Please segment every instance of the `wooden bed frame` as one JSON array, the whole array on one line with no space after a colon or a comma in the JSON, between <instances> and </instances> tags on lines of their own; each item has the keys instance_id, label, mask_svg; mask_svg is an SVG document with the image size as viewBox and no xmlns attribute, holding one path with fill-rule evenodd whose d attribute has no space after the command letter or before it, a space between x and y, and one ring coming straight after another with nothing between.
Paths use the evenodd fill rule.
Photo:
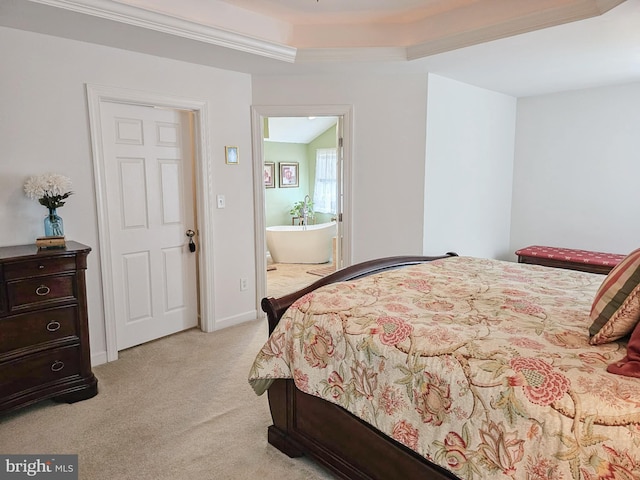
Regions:
<instances>
[{"instance_id":1,"label":"wooden bed frame","mask_svg":"<svg viewBox=\"0 0 640 480\"><path fill-rule=\"evenodd\" d=\"M267 390L273 424L268 429L268 442L290 457L308 455L333 472L340 478L352 480L393 480L401 478L418 479L455 480L457 477L404 446L335 404L301 392L295 386L293 380L277 379ZM413 256L388 257L357 264L335 272L298 291L279 298L264 298L261 303L262 308L268 315L270 334L288 307L300 297L322 286L341 281L352 280L390 269L427 262L456 255L450 252L443 256L435 257Z\"/></svg>"}]
</instances>

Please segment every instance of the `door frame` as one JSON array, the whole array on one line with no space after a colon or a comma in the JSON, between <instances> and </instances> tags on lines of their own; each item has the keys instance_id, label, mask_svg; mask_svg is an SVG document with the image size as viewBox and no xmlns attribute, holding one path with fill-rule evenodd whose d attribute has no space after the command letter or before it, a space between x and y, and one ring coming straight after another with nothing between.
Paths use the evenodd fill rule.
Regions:
<instances>
[{"instance_id":1,"label":"door frame","mask_svg":"<svg viewBox=\"0 0 640 480\"><path fill-rule=\"evenodd\" d=\"M106 199L106 181L104 171L104 160L101 131L100 106L101 102L111 102L192 111L194 119L194 159L196 227L199 249L197 270L199 289L199 323L201 331L210 332L215 331L215 315L213 296L205 293L214 291L213 240L213 210L215 203L213 196L212 173L212 163L210 154L208 102L193 99L116 87L91 84L86 83L86 87L90 128L98 226L99 256L101 271L107 358L107 362L117 360L118 357L113 285L113 279L108 210Z\"/></svg>"},{"instance_id":2,"label":"door frame","mask_svg":"<svg viewBox=\"0 0 640 480\"><path fill-rule=\"evenodd\" d=\"M255 105L251 107L252 123L253 166L254 176L254 208L256 275L256 300L258 317L263 319L265 315L261 308L261 300L266 296L267 276L265 194L263 172L264 153L263 142L263 127L265 118L274 117L293 117L328 116L343 117L343 139L342 218L342 224L338 231L342 231L341 255L343 268L352 264L352 166L352 137L353 107L349 105L331 105L259 106Z\"/></svg>"}]
</instances>

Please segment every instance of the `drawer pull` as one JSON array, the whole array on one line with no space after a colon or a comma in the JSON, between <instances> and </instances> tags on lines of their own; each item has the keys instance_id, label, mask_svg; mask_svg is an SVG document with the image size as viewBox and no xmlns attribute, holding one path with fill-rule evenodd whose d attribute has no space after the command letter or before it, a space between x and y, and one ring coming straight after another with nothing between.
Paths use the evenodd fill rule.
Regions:
<instances>
[{"instance_id":1,"label":"drawer pull","mask_svg":"<svg viewBox=\"0 0 640 480\"><path fill-rule=\"evenodd\" d=\"M49 294L50 292L50 288L45 285L39 285L41 286L37 287L35 291L36 295L41 296L45 296Z\"/></svg>"},{"instance_id":2,"label":"drawer pull","mask_svg":"<svg viewBox=\"0 0 640 480\"><path fill-rule=\"evenodd\" d=\"M50 332L54 332L60 329L61 325L59 322L55 321L51 321L46 325L46 329Z\"/></svg>"},{"instance_id":3,"label":"drawer pull","mask_svg":"<svg viewBox=\"0 0 640 480\"><path fill-rule=\"evenodd\" d=\"M51 366L51 371L56 372L62 371L61 370L65 367L64 362L60 361L55 361Z\"/></svg>"},{"instance_id":4,"label":"drawer pull","mask_svg":"<svg viewBox=\"0 0 640 480\"><path fill-rule=\"evenodd\" d=\"M39 269L41 270L45 268L45 265L39 264L38 266L38 270Z\"/></svg>"}]
</instances>

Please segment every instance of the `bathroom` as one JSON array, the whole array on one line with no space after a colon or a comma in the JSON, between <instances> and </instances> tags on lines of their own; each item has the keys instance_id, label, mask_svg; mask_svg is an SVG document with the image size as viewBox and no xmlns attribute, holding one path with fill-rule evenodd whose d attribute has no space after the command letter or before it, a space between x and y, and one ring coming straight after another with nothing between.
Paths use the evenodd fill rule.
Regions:
<instances>
[{"instance_id":1,"label":"bathroom","mask_svg":"<svg viewBox=\"0 0 640 480\"><path fill-rule=\"evenodd\" d=\"M265 120L264 131L264 148L265 218L267 246L267 296L279 296L303 287L335 270L336 255L335 238L337 233L336 214L337 195L336 186L336 149L337 141L336 126L338 117L272 117Z\"/></svg>"}]
</instances>

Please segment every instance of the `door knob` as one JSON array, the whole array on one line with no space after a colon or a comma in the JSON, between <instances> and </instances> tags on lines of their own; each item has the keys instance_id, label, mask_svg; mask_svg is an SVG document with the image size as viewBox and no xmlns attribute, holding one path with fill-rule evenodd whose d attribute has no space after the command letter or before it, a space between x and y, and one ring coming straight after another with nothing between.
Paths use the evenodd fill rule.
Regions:
<instances>
[{"instance_id":1,"label":"door knob","mask_svg":"<svg viewBox=\"0 0 640 480\"><path fill-rule=\"evenodd\" d=\"M189 236L189 248L190 252L195 252L196 250L196 246L193 240L194 234L195 236L195 231L190 229L188 229L185 233L188 238Z\"/></svg>"}]
</instances>

